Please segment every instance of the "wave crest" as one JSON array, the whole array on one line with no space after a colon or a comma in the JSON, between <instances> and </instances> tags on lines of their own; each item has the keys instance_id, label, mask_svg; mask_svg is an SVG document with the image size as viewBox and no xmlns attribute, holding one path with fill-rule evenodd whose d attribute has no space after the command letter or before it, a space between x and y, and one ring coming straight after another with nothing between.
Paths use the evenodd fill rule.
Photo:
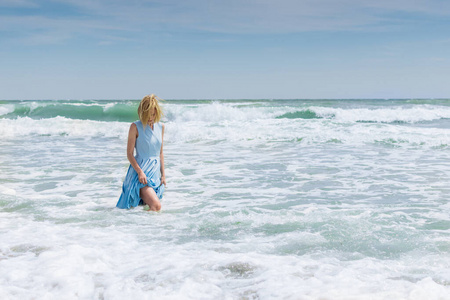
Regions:
<instances>
[{"instance_id":1,"label":"wave crest","mask_svg":"<svg viewBox=\"0 0 450 300\"><path fill-rule=\"evenodd\" d=\"M420 107L402 108L403 107L389 108L380 108L376 109L360 108L347 109L339 108L318 107L308 108L319 117L331 119L341 122L356 122L379 123L415 123L431 121L443 119L450 119L450 108L446 107L430 107L425 105Z\"/></svg>"},{"instance_id":2,"label":"wave crest","mask_svg":"<svg viewBox=\"0 0 450 300\"><path fill-rule=\"evenodd\" d=\"M8 106L0 106L0 116L3 118L15 119L14 118L28 117L32 119L48 119L58 117L62 117L71 119L105 121L118 121L127 122L136 120L137 116L137 108L138 102L134 101L107 102L97 101L80 102L80 101L69 102L53 101L34 101L30 102L26 101L6 105Z\"/></svg>"}]
</instances>

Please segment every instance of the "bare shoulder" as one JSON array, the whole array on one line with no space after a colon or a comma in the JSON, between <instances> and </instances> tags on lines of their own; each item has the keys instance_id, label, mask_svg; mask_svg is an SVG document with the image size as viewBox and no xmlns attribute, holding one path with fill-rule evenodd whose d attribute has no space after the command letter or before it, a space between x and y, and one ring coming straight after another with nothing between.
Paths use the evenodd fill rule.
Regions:
<instances>
[{"instance_id":1,"label":"bare shoulder","mask_svg":"<svg viewBox=\"0 0 450 300\"><path fill-rule=\"evenodd\" d=\"M138 135L138 132L137 127L135 123L131 123L129 131L130 134L134 134L137 138Z\"/></svg>"},{"instance_id":2,"label":"bare shoulder","mask_svg":"<svg viewBox=\"0 0 450 300\"><path fill-rule=\"evenodd\" d=\"M135 123L131 123L130 127L130 131L137 131L137 127Z\"/></svg>"}]
</instances>

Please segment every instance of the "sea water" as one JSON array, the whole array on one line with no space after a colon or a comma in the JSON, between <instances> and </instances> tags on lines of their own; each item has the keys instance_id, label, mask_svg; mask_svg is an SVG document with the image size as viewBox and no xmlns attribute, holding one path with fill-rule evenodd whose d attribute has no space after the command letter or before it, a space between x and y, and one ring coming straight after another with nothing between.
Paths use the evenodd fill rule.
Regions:
<instances>
[{"instance_id":1,"label":"sea water","mask_svg":"<svg viewBox=\"0 0 450 300\"><path fill-rule=\"evenodd\" d=\"M165 124L164 147L167 186L160 213L143 211L143 206L128 210L115 209L127 168L126 147L129 124L137 119L138 101L0 101L0 299L450 299L450 100L412 100L213 100L167 101L163 103Z\"/></svg>"}]
</instances>

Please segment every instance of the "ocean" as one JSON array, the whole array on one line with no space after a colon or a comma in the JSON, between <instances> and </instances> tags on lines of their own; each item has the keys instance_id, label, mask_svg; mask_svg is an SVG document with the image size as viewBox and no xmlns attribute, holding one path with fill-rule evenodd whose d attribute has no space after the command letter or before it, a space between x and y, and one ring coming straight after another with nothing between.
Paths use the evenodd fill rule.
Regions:
<instances>
[{"instance_id":1,"label":"ocean","mask_svg":"<svg viewBox=\"0 0 450 300\"><path fill-rule=\"evenodd\" d=\"M167 186L160 213L144 211L142 206L127 210L115 208L129 163L125 157L129 124L137 119L138 100L0 101L0 299L368 299L450 299L450 99L366 100L245 100L168 100L163 102L165 131L164 146Z\"/></svg>"}]
</instances>

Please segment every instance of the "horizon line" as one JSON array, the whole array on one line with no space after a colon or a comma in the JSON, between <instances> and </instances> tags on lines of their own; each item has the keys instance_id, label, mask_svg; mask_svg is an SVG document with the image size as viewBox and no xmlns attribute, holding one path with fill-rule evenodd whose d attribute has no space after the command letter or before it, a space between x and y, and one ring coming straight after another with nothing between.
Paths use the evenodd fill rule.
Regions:
<instances>
[{"instance_id":1,"label":"horizon line","mask_svg":"<svg viewBox=\"0 0 450 300\"><path fill-rule=\"evenodd\" d=\"M357 97L353 98L183 98L171 98L161 99L164 101L231 101L272 101L295 100L303 100L301 101L310 100L450 100L450 97L434 97L426 98L422 97L388 98L368 98ZM140 101L141 99L124 98L108 99L103 99L86 98L82 99L0 99L0 101Z\"/></svg>"}]
</instances>

